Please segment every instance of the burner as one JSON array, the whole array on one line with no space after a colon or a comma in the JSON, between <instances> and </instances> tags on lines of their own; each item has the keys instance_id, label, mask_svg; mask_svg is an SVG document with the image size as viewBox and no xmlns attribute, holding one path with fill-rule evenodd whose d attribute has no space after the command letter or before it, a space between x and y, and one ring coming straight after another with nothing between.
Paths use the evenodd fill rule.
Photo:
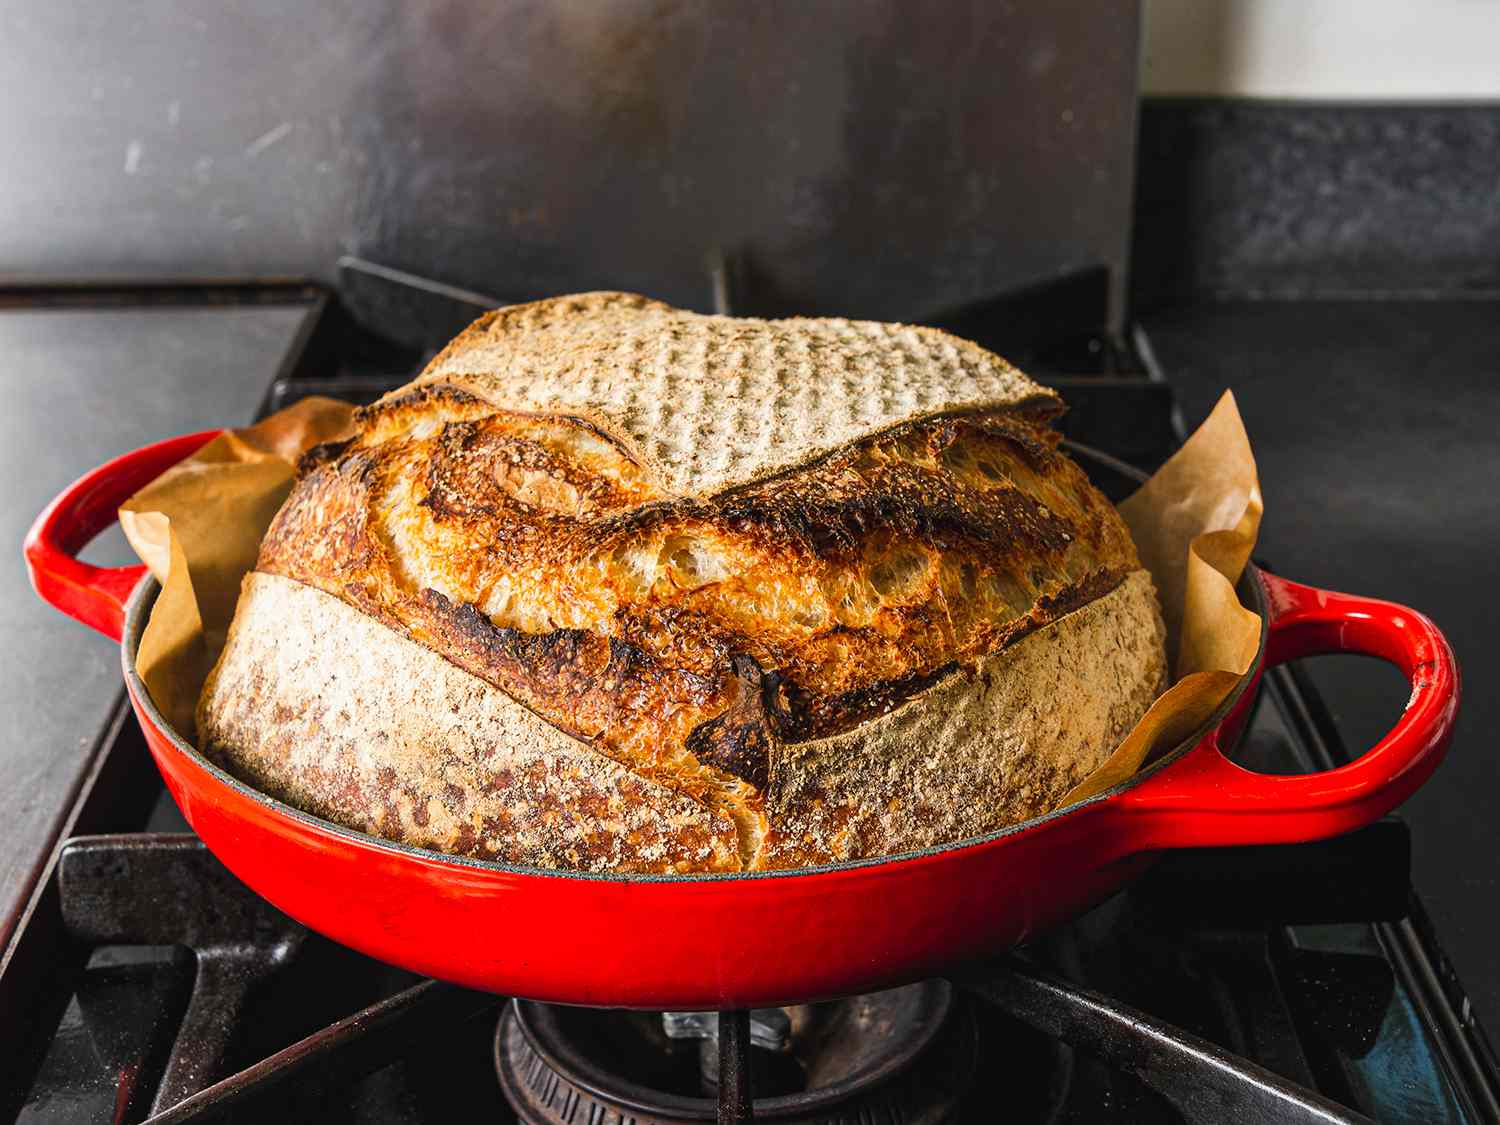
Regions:
<instances>
[{"instance_id":1,"label":"burner","mask_svg":"<svg viewBox=\"0 0 1500 1125\"><path fill-rule=\"evenodd\" d=\"M797 1123L867 1120L935 1123L951 1119L969 1087L975 1066L977 1040L972 1015L945 981L929 982L843 1000L754 1013L750 1030L755 1118ZM641 1125L715 1119L717 1111L717 1018L711 1014L660 1014L586 1009L516 1001L504 1012L495 1040L496 1063L504 1093L523 1120L538 1125L625 1118Z\"/></svg>"}]
</instances>

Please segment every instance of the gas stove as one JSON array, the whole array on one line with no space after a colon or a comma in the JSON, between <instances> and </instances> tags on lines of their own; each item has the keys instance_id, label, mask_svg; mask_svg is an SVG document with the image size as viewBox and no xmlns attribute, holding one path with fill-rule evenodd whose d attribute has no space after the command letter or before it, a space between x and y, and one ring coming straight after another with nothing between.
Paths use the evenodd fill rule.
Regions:
<instances>
[{"instance_id":1,"label":"gas stove","mask_svg":"<svg viewBox=\"0 0 1500 1125\"><path fill-rule=\"evenodd\" d=\"M0 963L0 1120L30 1123L288 1121L415 1123L454 1119L539 1122L776 1121L1478 1122L1500 1120L1500 1070L1410 886L1408 830L1394 817L1342 838L1312 845L1204 850L1165 857L1125 893L1018 952L891 992L765 1011L645 1013L568 1008L473 993L384 966L314 935L246 891L193 837L163 789L123 698L97 743L64 820L60 838ZM996 349L1065 395L1067 437L1146 470L1161 463L1179 438L1170 385L1153 363L1148 340L1108 334L1103 277L1089 274L933 320ZM337 290L298 288L312 314L278 369L266 372L265 412L316 392L366 402L404 381L456 328L511 294L473 294L358 260L344 261ZM1246 767L1282 774L1326 768L1348 758L1337 728L1301 669L1272 669L1234 758ZM705 281L705 304L754 313L755 294L734 262L717 261ZM112 300L255 302L266 293L248 288L123 291ZM80 297L41 290L13 293L11 301L41 305ZM1100 485L1117 497L1134 485L1124 467Z\"/></svg>"}]
</instances>

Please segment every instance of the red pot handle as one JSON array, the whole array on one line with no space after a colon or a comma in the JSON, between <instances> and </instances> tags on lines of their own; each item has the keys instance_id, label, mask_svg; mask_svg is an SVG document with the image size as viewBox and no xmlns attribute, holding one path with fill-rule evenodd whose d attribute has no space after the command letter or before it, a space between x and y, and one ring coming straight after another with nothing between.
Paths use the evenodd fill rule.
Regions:
<instances>
[{"instance_id":1,"label":"red pot handle","mask_svg":"<svg viewBox=\"0 0 1500 1125\"><path fill-rule=\"evenodd\" d=\"M1330 771L1292 776L1254 774L1230 761L1220 750L1218 731L1178 760L1120 796L1122 810L1149 817L1146 848L1301 842L1334 835L1368 824L1403 802L1429 778L1449 745L1459 703L1461 677L1452 648L1433 622L1421 613L1390 602L1325 591L1261 572L1269 614L1265 667L1304 657L1333 653L1353 653L1379 657L1399 667L1413 687L1404 712L1388 734L1356 760Z\"/></svg>"},{"instance_id":2,"label":"red pot handle","mask_svg":"<svg viewBox=\"0 0 1500 1125\"><path fill-rule=\"evenodd\" d=\"M125 454L85 474L57 496L37 518L25 538L23 550L32 584L41 597L58 609L117 641L123 637L124 604L147 569L141 565L105 569L81 562L73 556L117 517L118 506L171 466L190 456L223 431L211 430L169 439Z\"/></svg>"}]
</instances>

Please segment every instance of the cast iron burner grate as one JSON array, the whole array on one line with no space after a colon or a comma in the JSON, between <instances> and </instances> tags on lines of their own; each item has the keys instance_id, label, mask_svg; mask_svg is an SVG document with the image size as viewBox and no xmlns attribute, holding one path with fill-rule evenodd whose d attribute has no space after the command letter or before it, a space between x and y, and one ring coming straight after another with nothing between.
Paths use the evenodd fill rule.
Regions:
<instances>
[{"instance_id":1,"label":"cast iron burner grate","mask_svg":"<svg viewBox=\"0 0 1500 1125\"><path fill-rule=\"evenodd\" d=\"M927 982L827 1003L735 1013L664 1013L603 1012L515 1000L502 1015L495 1045L497 1071L508 1102L531 1125L567 1125L579 1121L631 1120L640 1125L685 1121L739 1120L743 1085L754 1091L754 1117L797 1125L829 1125L842 1121L937 1122L950 1120L972 1085L977 1058L977 1040L972 1018L946 981Z\"/></svg>"}]
</instances>

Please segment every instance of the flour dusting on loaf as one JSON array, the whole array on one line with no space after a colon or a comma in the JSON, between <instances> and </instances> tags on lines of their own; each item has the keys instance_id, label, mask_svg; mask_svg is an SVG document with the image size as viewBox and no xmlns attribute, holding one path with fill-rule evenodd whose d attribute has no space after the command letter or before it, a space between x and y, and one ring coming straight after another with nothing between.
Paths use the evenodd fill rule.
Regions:
<instances>
[{"instance_id":1,"label":"flour dusting on loaf","mask_svg":"<svg viewBox=\"0 0 1500 1125\"><path fill-rule=\"evenodd\" d=\"M1137 570L1112 592L989 657L972 670L943 681L882 720L823 741L786 747L776 760L768 797L772 827L758 859L763 866L778 868L912 850L971 837L1051 811L1068 791L1094 771L1164 689L1157 657L1164 643L1164 630L1149 574ZM963 768L957 770L940 748L963 746Z\"/></svg>"},{"instance_id":2,"label":"flour dusting on loaf","mask_svg":"<svg viewBox=\"0 0 1500 1125\"><path fill-rule=\"evenodd\" d=\"M735 825L694 801L648 782L538 719L507 696L427 649L322 592L275 575L248 574L226 651L204 686L198 717L203 752L257 788L316 815L383 837L462 855L554 868L631 871L732 870L738 867Z\"/></svg>"},{"instance_id":3,"label":"flour dusting on loaf","mask_svg":"<svg viewBox=\"0 0 1500 1125\"><path fill-rule=\"evenodd\" d=\"M225 767L298 806L360 829L446 851L593 870L689 871L786 867L892 853L975 835L1043 813L1104 759L1164 686L1160 608L1121 519L1058 446L1056 398L983 349L934 330L836 320L763 321L701 316L627 294L589 294L489 313L456 340L411 384L357 414L353 436L305 456L296 485L266 536L222 659L199 702L200 739ZM427 694L443 701L443 716L413 714Z\"/></svg>"},{"instance_id":4,"label":"flour dusting on loaf","mask_svg":"<svg viewBox=\"0 0 1500 1125\"><path fill-rule=\"evenodd\" d=\"M587 293L496 310L477 321L438 355L417 382L460 386L508 410L583 417L627 443L671 494L707 495L782 472L894 425L935 414L1025 406L1050 416L1062 409L1054 393L1034 383L1002 358L948 333L924 327L834 318L757 319L697 314L629 293Z\"/></svg>"}]
</instances>

